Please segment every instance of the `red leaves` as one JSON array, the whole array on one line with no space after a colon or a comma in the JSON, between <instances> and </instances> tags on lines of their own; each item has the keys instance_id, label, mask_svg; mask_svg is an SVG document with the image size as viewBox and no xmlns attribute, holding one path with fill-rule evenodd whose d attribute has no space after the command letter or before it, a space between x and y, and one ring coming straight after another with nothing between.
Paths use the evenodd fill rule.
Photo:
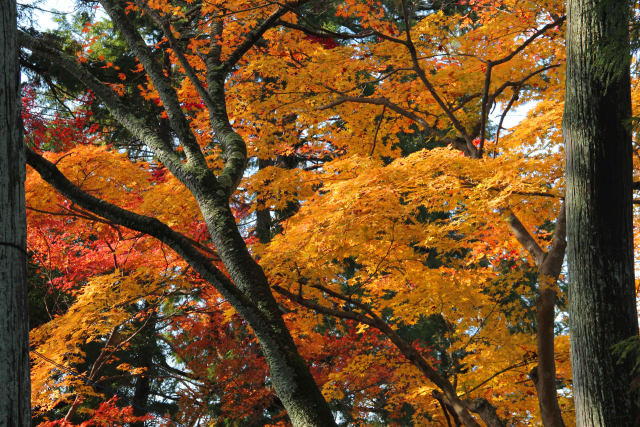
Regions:
<instances>
[{"instance_id":1,"label":"red leaves","mask_svg":"<svg viewBox=\"0 0 640 427\"><path fill-rule=\"evenodd\" d=\"M91 122L92 111L91 106L94 100L93 94L89 92L77 99L79 107L74 110L72 117L64 116L58 112L53 113L53 117L49 117L50 112L37 106L37 95L35 89L27 87L22 98L23 108L22 112L25 140L28 146L37 151L52 151L56 152L63 151L77 145L87 145L96 144L98 128L97 124Z\"/></svg>"},{"instance_id":2,"label":"red leaves","mask_svg":"<svg viewBox=\"0 0 640 427\"><path fill-rule=\"evenodd\" d=\"M121 407L117 406L118 398L114 396L108 400L101 403L99 407L94 411L92 417L88 420L76 426L79 427L108 427L116 425L122 425L126 423L133 423L154 420L153 416L149 414L142 416L134 416L132 406ZM63 419L44 422L37 427L75 427L76 425Z\"/></svg>"},{"instance_id":3,"label":"red leaves","mask_svg":"<svg viewBox=\"0 0 640 427\"><path fill-rule=\"evenodd\" d=\"M151 173L152 177L150 179L151 182L161 183L166 181L167 178L166 175L168 171L167 170L163 165L159 165L161 166L156 166L152 168Z\"/></svg>"},{"instance_id":4,"label":"red leaves","mask_svg":"<svg viewBox=\"0 0 640 427\"><path fill-rule=\"evenodd\" d=\"M339 46L337 42L333 39L329 37L325 37L312 35L305 35L304 38L314 43L320 44L322 45L324 49L331 49L335 48Z\"/></svg>"}]
</instances>

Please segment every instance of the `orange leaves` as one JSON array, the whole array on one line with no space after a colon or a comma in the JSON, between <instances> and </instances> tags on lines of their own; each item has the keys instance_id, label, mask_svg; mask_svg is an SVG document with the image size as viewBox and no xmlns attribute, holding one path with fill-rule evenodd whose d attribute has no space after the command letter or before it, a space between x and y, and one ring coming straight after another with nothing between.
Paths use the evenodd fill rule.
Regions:
<instances>
[{"instance_id":1,"label":"orange leaves","mask_svg":"<svg viewBox=\"0 0 640 427\"><path fill-rule=\"evenodd\" d=\"M536 192L546 191L546 180L537 178L533 171L523 176L529 167L522 156L477 160L461 156L455 149L442 148L420 151L384 166L367 159L353 157L326 164L324 173L317 173L324 186L313 198L306 200L300 212L285 223L283 234L275 237L271 244L257 248L263 266L273 282L326 306L331 306L332 299L314 285L319 284L334 291L354 295L378 313L385 313L391 324L416 325L423 317L440 316L455 325L445 336L451 343L450 352L471 352L463 359L474 371L459 377L462 390L471 390L486 378L510 365L532 347L532 336L527 334L516 335L509 329L517 317L508 318L500 312L517 310L517 306L499 305L487 290L498 277L526 298L536 298L519 285L527 280L521 271L505 273L495 269L504 253L509 251L511 259L521 259L520 254L499 214L499 209L524 205L538 208L537 225L547 218L552 219L558 199L535 196ZM370 371L375 367L392 363L381 356L358 356L339 373L331 374L323 390L328 397L341 398L343 392L333 378L350 381L362 375L360 368ZM426 410L432 406L431 387L415 373L396 367L397 381L405 387L395 399L406 399ZM499 402L509 393L527 397L527 384L514 391L509 375L504 375L482 390L494 390L489 397ZM523 404L503 403L524 413L537 407L530 395ZM513 373L528 372L528 363L518 367ZM358 328L364 334L368 328Z\"/></svg>"},{"instance_id":2,"label":"orange leaves","mask_svg":"<svg viewBox=\"0 0 640 427\"><path fill-rule=\"evenodd\" d=\"M441 146L460 146L464 138L478 142L486 63L506 56L561 7L555 1L474 1L469 13L455 13L465 5L415 15L410 28L418 69L405 45L386 36L405 40L400 11L371 1L343 1L326 28L345 30L334 22L348 21L355 31L377 31L371 35L348 39L330 38L328 33L306 34L285 26L270 28L233 68L226 80L226 109L234 128L247 142L251 168L233 197L242 231L250 235L256 210L266 211L271 234L281 231L270 244L252 246L271 282L329 308L352 310L352 302L331 297L330 290L361 302L401 334L425 333L425 319L440 318L442 327L415 346L445 375L455 375L459 392L467 397L488 396L515 422L535 421L536 407L526 375L535 346L531 334L519 328L528 321L522 302L536 299L526 259L502 221L501 210L513 209L530 229L549 227L562 193L562 153L558 147L562 73L560 68L529 76L543 61L562 62L562 42L555 34L539 38L509 62L493 67L489 92L505 89L488 100L488 108L502 108L514 96L514 106L542 98L526 122L485 145L490 154L483 159L466 158L460 151ZM247 326L222 298L161 244L86 213L55 193L30 172L27 183L31 227L30 245L43 268L60 273L50 283L74 295L68 311L33 332L33 344L64 366L90 362L81 348L103 343L109 331L117 328L124 341L134 334L134 325L155 313L161 318L162 341L191 379L179 387L177 423L194 424L193 417L239 418L274 406L266 369ZM407 401L415 408L414 422L420 426L440 421L432 387L373 326L325 319L287 302L286 320L327 397L351 402L355 418L371 419L370 403L384 401L377 409L401 418ZM64 146L64 153L49 156L75 184L117 205L158 219L193 239L209 256L214 249L198 207L188 190L154 159L134 164L122 153L92 146ZM223 62L281 5L237 0L212 0L197 8L161 0L146 3L174 26L171 30L202 87L209 90L205 58L219 54ZM211 169L218 172L225 160L205 102L166 38L160 36L147 40L151 49L166 59L163 70L176 91L179 105ZM95 391L66 374L51 380L52 368L36 361L34 367L34 402L45 411L70 398L79 390L88 397ZM140 96L160 118L167 117L159 96L140 62L121 73L111 60L103 63L117 95ZM149 370L113 358L108 364L124 376L151 375ZM86 27L87 48L98 51L92 28ZM418 75L421 69L434 87L430 92ZM212 416L207 405L214 399L220 415ZM299 207L300 211L283 224L276 222ZM305 23L288 12L283 21ZM215 34L214 16L222 22L222 32ZM469 135L452 125L453 115ZM129 2L128 14L143 13ZM143 304L155 305L154 310L140 310ZM104 420L115 409L104 407ZM126 77L136 78L137 92ZM57 221L43 212L55 212Z\"/></svg>"}]
</instances>

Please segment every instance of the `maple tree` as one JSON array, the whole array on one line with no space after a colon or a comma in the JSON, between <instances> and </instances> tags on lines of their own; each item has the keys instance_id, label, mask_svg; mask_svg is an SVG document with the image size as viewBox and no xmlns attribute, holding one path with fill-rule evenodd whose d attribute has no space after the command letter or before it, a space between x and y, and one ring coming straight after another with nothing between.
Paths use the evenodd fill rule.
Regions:
<instances>
[{"instance_id":1,"label":"maple tree","mask_svg":"<svg viewBox=\"0 0 640 427\"><path fill-rule=\"evenodd\" d=\"M28 136L29 249L51 295L61 295L49 321L33 330L33 400L43 422L99 424L106 417L120 416L122 422L143 423L147 414L157 422L193 423L199 420L284 424L286 412L294 425L331 425L333 409L345 423L481 425L574 423L566 321L556 319L556 304L566 304L561 270L565 246L563 155L560 134L564 53L562 1L476 1L436 4L417 2L308 1L258 4L242 1L186 2L100 1L110 20L80 21L53 37L21 32L25 65L46 78L48 87L74 93L73 114L43 118L34 90L26 91L24 118ZM536 101L526 121L511 129L502 128L509 110ZM135 407L110 401L114 388L134 397ZM492 124L490 110L501 110Z\"/></svg>"}]
</instances>

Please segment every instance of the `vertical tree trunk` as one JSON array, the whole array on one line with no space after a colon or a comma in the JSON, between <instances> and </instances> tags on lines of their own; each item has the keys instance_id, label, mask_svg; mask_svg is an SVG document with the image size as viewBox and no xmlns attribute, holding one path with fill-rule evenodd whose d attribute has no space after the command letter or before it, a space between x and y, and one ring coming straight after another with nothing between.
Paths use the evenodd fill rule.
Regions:
<instances>
[{"instance_id":1,"label":"vertical tree trunk","mask_svg":"<svg viewBox=\"0 0 640 427\"><path fill-rule=\"evenodd\" d=\"M632 426L637 420L636 410L630 389L630 367L618 364L612 349L613 345L638 334L638 323L635 302L632 213L632 156L630 127L631 109L630 95L628 26L630 15L629 2L620 0L568 0L566 97L563 130L566 147L569 298L572 367L577 425L582 427L597 426Z\"/></svg>"},{"instance_id":2,"label":"vertical tree trunk","mask_svg":"<svg viewBox=\"0 0 640 427\"><path fill-rule=\"evenodd\" d=\"M19 77L16 16L16 0L0 0L0 219L0 383L2 387L0 394L0 426L27 426L31 424L30 413L29 361L28 350L28 323L26 297L26 223L24 185L25 175L25 158L22 136L18 90L19 86Z\"/></svg>"}]
</instances>

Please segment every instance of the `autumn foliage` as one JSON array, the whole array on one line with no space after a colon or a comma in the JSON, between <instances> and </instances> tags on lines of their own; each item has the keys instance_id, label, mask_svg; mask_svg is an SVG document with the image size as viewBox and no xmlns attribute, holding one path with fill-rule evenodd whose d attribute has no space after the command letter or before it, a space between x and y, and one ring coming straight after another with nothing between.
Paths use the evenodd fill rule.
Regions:
<instances>
[{"instance_id":1,"label":"autumn foliage","mask_svg":"<svg viewBox=\"0 0 640 427\"><path fill-rule=\"evenodd\" d=\"M451 404L463 401L472 420L492 426L481 410L486 402L507 425L535 425L541 422L534 368L538 363L537 303L544 288L557 294L554 320L555 393L564 423L573 424L571 380L563 271L551 277L539 269L562 219L564 158L560 135L564 58L563 1L472 0L434 4L346 0L292 3L235 63L224 85L229 121L245 142L250 163L230 201L240 231L267 276L297 347L338 419L354 425L453 425L462 415ZM285 408L273 391L266 362L251 328L217 290L165 243L120 225L74 203L29 169L26 181L34 311L44 313L31 332L33 418L43 426L164 425L287 425ZM215 266L227 275L195 197L144 145L113 122L93 91L79 90L64 100L70 111L50 113L55 102L28 85L23 98L26 143L85 192L133 212L159 220L181 234ZM210 169L221 174L227 160L222 144L212 142L211 111L189 74L204 77L212 45L223 60L235 54L250 32L271 18L280 5L236 0L171 2L141 0L127 3L126 12L147 34L145 40L162 61L189 127ZM116 94L162 128L170 118L158 92L139 60L126 55L109 21L99 14L74 24L62 46ZM519 124L504 119L528 109Z\"/></svg>"}]
</instances>

